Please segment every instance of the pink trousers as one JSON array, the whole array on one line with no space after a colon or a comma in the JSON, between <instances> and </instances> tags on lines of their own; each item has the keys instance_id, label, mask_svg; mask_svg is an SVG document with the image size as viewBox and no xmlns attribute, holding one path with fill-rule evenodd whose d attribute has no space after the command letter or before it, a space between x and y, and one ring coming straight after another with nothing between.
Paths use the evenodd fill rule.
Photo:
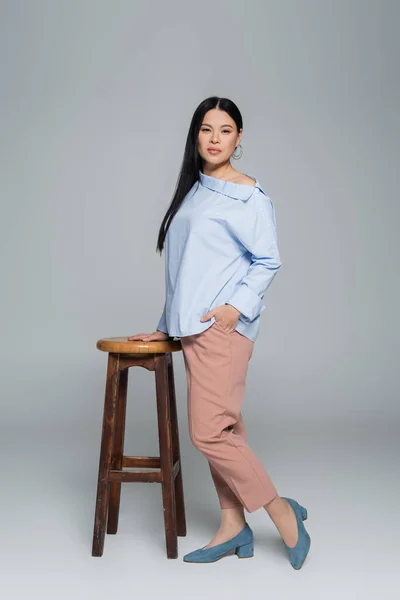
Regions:
<instances>
[{"instance_id":1,"label":"pink trousers","mask_svg":"<svg viewBox=\"0 0 400 600\"><path fill-rule=\"evenodd\" d=\"M260 461L246 443L246 432L241 411L248 365L255 343L238 332L226 333L219 323L214 322L212 326L199 334L181 337L181 342L187 378L188 410L189 432L192 443L207 459L218 496L221 508L244 507L251 513L277 497L277 491Z\"/></svg>"}]
</instances>

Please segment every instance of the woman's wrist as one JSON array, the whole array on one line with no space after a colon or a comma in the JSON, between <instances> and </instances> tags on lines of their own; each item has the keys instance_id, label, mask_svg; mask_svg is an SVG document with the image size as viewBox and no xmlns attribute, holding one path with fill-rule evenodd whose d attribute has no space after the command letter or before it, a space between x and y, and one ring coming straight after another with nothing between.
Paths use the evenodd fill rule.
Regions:
<instances>
[{"instance_id":1,"label":"woman's wrist","mask_svg":"<svg viewBox=\"0 0 400 600\"><path fill-rule=\"evenodd\" d=\"M228 303L226 303L224 304L234 309L236 313L237 316L241 314L239 310L235 307L232 305Z\"/></svg>"}]
</instances>

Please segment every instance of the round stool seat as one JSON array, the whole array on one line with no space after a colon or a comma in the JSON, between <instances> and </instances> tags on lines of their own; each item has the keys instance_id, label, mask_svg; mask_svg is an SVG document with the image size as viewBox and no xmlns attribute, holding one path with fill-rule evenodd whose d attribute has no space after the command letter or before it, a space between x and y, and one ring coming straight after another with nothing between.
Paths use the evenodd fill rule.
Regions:
<instances>
[{"instance_id":1,"label":"round stool seat","mask_svg":"<svg viewBox=\"0 0 400 600\"><path fill-rule=\"evenodd\" d=\"M96 346L99 350L110 353L129 354L149 354L177 352L181 350L181 344L180 340L152 341L148 342L140 341L128 341L128 336L124 337L117 337L103 338L97 341Z\"/></svg>"}]
</instances>

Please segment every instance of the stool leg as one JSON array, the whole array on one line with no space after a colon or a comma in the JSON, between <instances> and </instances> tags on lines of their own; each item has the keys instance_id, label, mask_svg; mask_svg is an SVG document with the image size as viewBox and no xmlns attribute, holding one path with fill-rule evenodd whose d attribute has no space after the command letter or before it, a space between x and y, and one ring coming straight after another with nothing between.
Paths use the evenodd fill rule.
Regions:
<instances>
[{"instance_id":1,"label":"stool leg","mask_svg":"<svg viewBox=\"0 0 400 600\"><path fill-rule=\"evenodd\" d=\"M167 362L166 355L165 354L154 357L155 366L156 394L159 439L160 459L160 465L162 476L162 494L164 514L164 521L166 541L167 558L178 558L177 532L177 528L175 504L175 494L173 472L172 439L170 407L168 397L168 385Z\"/></svg>"},{"instance_id":2,"label":"stool leg","mask_svg":"<svg viewBox=\"0 0 400 600\"><path fill-rule=\"evenodd\" d=\"M179 460L179 465L180 467L175 479L175 496L176 506L177 532L178 536L186 536L186 524L184 498L183 485L182 465L180 453L180 448L179 433L175 388L172 353L168 353L167 363L168 367L168 383L171 419L173 457L174 463Z\"/></svg>"},{"instance_id":3,"label":"stool leg","mask_svg":"<svg viewBox=\"0 0 400 600\"><path fill-rule=\"evenodd\" d=\"M129 369L127 368L120 371L119 380L119 386L117 407L114 442L112 461L112 468L118 470L122 470L125 426L127 389L128 381L128 373ZM116 534L118 529L119 510L120 506L121 482L110 482L107 534Z\"/></svg>"},{"instance_id":4,"label":"stool leg","mask_svg":"<svg viewBox=\"0 0 400 600\"><path fill-rule=\"evenodd\" d=\"M108 504L108 478L111 465L113 437L115 427L116 411L119 377L119 354L115 354L109 353L108 359L103 419L101 446L100 453L95 514L92 552L92 556L102 556L103 552Z\"/></svg>"}]
</instances>

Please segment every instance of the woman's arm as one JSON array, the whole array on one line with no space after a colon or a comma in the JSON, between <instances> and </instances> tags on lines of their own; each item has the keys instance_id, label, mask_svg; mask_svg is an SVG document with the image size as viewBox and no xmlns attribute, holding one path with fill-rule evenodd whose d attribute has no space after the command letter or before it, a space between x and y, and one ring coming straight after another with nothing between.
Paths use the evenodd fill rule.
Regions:
<instances>
[{"instance_id":1,"label":"woman's arm","mask_svg":"<svg viewBox=\"0 0 400 600\"><path fill-rule=\"evenodd\" d=\"M249 209L245 217L230 225L232 233L251 254L251 264L246 275L241 281L240 286L226 303L231 305L241 312L242 320L250 322L260 315L265 308L263 298L266 291L282 264L280 259L277 242L276 224L274 206L272 200L260 191L254 194L246 208Z\"/></svg>"}]
</instances>

